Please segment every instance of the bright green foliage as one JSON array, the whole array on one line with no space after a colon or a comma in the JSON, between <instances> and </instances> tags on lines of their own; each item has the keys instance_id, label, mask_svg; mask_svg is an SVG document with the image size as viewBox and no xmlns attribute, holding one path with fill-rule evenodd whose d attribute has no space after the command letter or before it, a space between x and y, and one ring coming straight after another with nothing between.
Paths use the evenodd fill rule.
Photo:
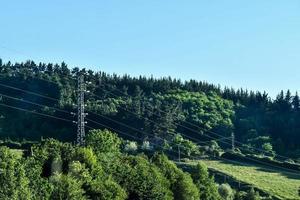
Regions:
<instances>
[{"instance_id":1,"label":"bright green foliage","mask_svg":"<svg viewBox=\"0 0 300 200\"><path fill-rule=\"evenodd\" d=\"M175 135L171 144L173 149L177 149L179 147L182 153L182 155L187 157L199 155L200 153L199 146L193 142L189 140L185 139L179 134Z\"/></svg>"},{"instance_id":2,"label":"bright green foliage","mask_svg":"<svg viewBox=\"0 0 300 200\"><path fill-rule=\"evenodd\" d=\"M213 140L209 142L209 147L208 152L215 157L219 157L221 153L222 152L223 152L222 148L220 147L218 143L214 140Z\"/></svg>"},{"instance_id":3,"label":"bright green foliage","mask_svg":"<svg viewBox=\"0 0 300 200\"><path fill-rule=\"evenodd\" d=\"M86 142L87 146L92 148L94 152L98 155L101 153L119 153L120 150L121 140L117 135L117 134L111 132L105 129L106 130L91 130L88 134L86 138Z\"/></svg>"},{"instance_id":4,"label":"bright green foliage","mask_svg":"<svg viewBox=\"0 0 300 200\"><path fill-rule=\"evenodd\" d=\"M96 179L91 182L90 187L88 191L88 197L94 200L125 200L127 197L126 191L118 184L110 178L105 180L104 181L100 179Z\"/></svg>"},{"instance_id":5,"label":"bright green foliage","mask_svg":"<svg viewBox=\"0 0 300 200\"><path fill-rule=\"evenodd\" d=\"M80 162L80 163L84 163L87 168L92 169L97 166L97 156L96 156L91 148L87 148L79 147L77 148L76 148L74 153L73 156L72 160L74 161L76 160Z\"/></svg>"},{"instance_id":6,"label":"bright green foliage","mask_svg":"<svg viewBox=\"0 0 300 200\"><path fill-rule=\"evenodd\" d=\"M249 145L250 150L253 146L255 148L253 149L255 152L255 149L261 149L265 152L257 152L259 153L263 153L264 156L269 156L274 157L275 155L275 151L273 151L273 147L271 143L272 139L268 136L259 136L257 137L251 138L247 140Z\"/></svg>"},{"instance_id":7,"label":"bright green foliage","mask_svg":"<svg viewBox=\"0 0 300 200\"><path fill-rule=\"evenodd\" d=\"M231 185L225 184L221 184L220 186L219 184L218 191L219 193L222 198L222 199L227 200L233 200L235 195L234 190L229 186Z\"/></svg>"},{"instance_id":8,"label":"bright green foliage","mask_svg":"<svg viewBox=\"0 0 300 200\"><path fill-rule=\"evenodd\" d=\"M87 199L84 195L84 191L81 187L81 185L80 181L77 180L71 176L67 175L58 174L51 177L51 182L54 187L50 198L52 199L63 200L82 200Z\"/></svg>"},{"instance_id":9,"label":"bright green foliage","mask_svg":"<svg viewBox=\"0 0 300 200\"><path fill-rule=\"evenodd\" d=\"M247 192L241 191L239 191L235 193L235 195L234 200L245 200L246 196L247 196Z\"/></svg>"},{"instance_id":10,"label":"bright green foliage","mask_svg":"<svg viewBox=\"0 0 300 200\"><path fill-rule=\"evenodd\" d=\"M189 114L185 117L190 121L200 125L205 128L210 129L220 127L226 128L230 130L233 126L231 119L234 114L233 107L233 103L229 101L223 99L216 94L212 92L207 95L201 92L192 92L182 91L174 91L171 93L164 96L165 100L171 98L182 103L183 109Z\"/></svg>"},{"instance_id":11,"label":"bright green foliage","mask_svg":"<svg viewBox=\"0 0 300 200\"><path fill-rule=\"evenodd\" d=\"M40 162L39 162L32 157L31 157L27 159L26 159L25 163L24 163L26 171L26 177L30 180L29 185L31 189L31 191L32 199L39 200L45 200L49 199L53 189L53 185L50 183L48 179L41 177L41 175L43 171L43 167Z\"/></svg>"},{"instance_id":12,"label":"bright green foliage","mask_svg":"<svg viewBox=\"0 0 300 200\"><path fill-rule=\"evenodd\" d=\"M92 111L104 115L101 119L102 123L114 128L108 117L121 122L145 132L145 134L129 132L142 139L158 136L169 141L172 132L179 132L186 135L195 136L199 139L208 139L200 136L198 132L207 133L201 128L212 130L224 136L229 136L233 129L237 139L244 143L256 137L268 135L274 151L289 157L300 158L299 128L300 120L300 99L297 93L293 95L290 91L281 91L273 101L266 92L256 92L240 89L225 88L201 81L192 80L184 82L169 77L157 79L153 78L109 75L104 72L98 72L82 69L87 74L85 79L90 82L88 88L91 92L87 102L87 111ZM32 61L12 64L11 62L3 63L0 58L0 82L15 87L41 94L45 94L50 97L59 99L58 102L49 100L0 86L0 93L35 102L46 106L40 108L34 105L20 104L16 101L3 96L0 97L2 103L64 118L70 118L69 113L56 112L52 107L58 107L67 111L75 110L72 103L76 103L76 82L74 78L80 70L77 68L71 69L65 64L41 63L37 64ZM10 108L0 107L0 135L1 139L8 137L14 140L26 139L38 141L42 137L60 139L64 141L74 141L76 136L73 127L56 119L46 118L16 110ZM183 128L178 125L189 124L190 121L200 127L200 130L193 126L189 126L192 130ZM128 132L128 128L119 126L119 131ZM95 114L89 117L95 121L100 120ZM256 136L247 134L253 132ZM263 148L260 144L257 148ZM156 122L151 124L150 120ZM226 145L219 143L222 147Z\"/></svg>"},{"instance_id":13,"label":"bright green foliage","mask_svg":"<svg viewBox=\"0 0 300 200\"><path fill-rule=\"evenodd\" d=\"M39 144L34 146L32 149L34 159L40 163L43 167L42 177L50 177L48 176L53 175L56 173L66 172L67 171L68 163L72 161L71 160L73 157L75 150L75 149L71 144L67 143L63 143L53 139L46 139Z\"/></svg>"},{"instance_id":14,"label":"bright green foliage","mask_svg":"<svg viewBox=\"0 0 300 200\"><path fill-rule=\"evenodd\" d=\"M249 192L246 196L245 200L260 200L261 198L258 192L255 191L254 188L251 188Z\"/></svg>"},{"instance_id":15,"label":"bright green foliage","mask_svg":"<svg viewBox=\"0 0 300 200\"><path fill-rule=\"evenodd\" d=\"M24 200L31 199L31 192L29 186L29 180L26 176L25 172L24 167L22 164L22 159L18 159L14 153L10 152L10 149L9 149L5 147L0 147L0 199L7 200Z\"/></svg>"},{"instance_id":16,"label":"bright green foliage","mask_svg":"<svg viewBox=\"0 0 300 200\"><path fill-rule=\"evenodd\" d=\"M191 177L188 173L179 173L175 184L173 190L174 188L174 199L181 200L198 200L199 198L199 192L193 181Z\"/></svg>"},{"instance_id":17,"label":"bright green foliage","mask_svg":"<svg viewBox=\"0 0 300 200\"><path fill-rule=\"evenodd\" d=\"M120 152L119 147L120 139L113 133L106 131L105 137L100 136L101 131L96 131L94 135L95 142L90 138L89 144L94 144L88 147L84 147L74 146L51 139L44 140L32 148L32 155L25 158L18 156L7 148L3 147L0 148L0 199L9 200L47 200L52 199L65 200L83 200L87 199L98 200L123 200L127 199L140 200L197 200L201 199L216 200L220 199L213 179L208 176L207 170L203 164L198 164L193 174L194 181L190 175L184 172L180 169L164 155L156 154L150 161L145 155L129 156ZM225 199L231 199L232 194L225 189L220 190ZM257 194L253 191L248 194L250 200L259 198ZM97 148L96 144L104 143L105 150ZM105 143L105 138L115 141L118 145L113 144L110 142ZM93 148L99 153L94 153Z\"/></svg>"},{"instance_id":18,"label":"bright green foliage","mask_svg":"<svg viewBox=\"0 0 300 200\"><path fill-rule=\"evenodd\" d=\"M163 175L156 166L152 164L146 159L140 156L126 156L122 158L122 164L117 168L117 172L115 175L116 179L128 193L128 199L139 199L143 200L148 199L159 200L164 199L169 200L173 199L172 193L169 189L169 183L167 179Z\"/></svg>"},{"instance_id":19,"label":"bright green foliage","mask_svg":"<svg viewBox=\"0 0 300 200\"><path fill-rule=\"evenodd\" d=\"M177 168L177 167L173 162L169 161L167 157L163 155L156 154L153 158L153 163L157 166L158 166L160 170L163 174L169 181L170 183L170 187L173 193L174 197L174 199L183 200L196 199L194 200L199 199L199 194L198 190L196 186L193 182L192 178L181 170Z\"/></svg>"},{"instance_id":20,"label":"bright green foliage","mask_svg":"<svg viewBox=\"0 0 300 200\"><path fill-rule=\"evenodd\" d=\"M212 200L216 200L220 199L220 197L218 193L218 189L212 177L209 177L209 175L207 167L203 162L200 162L195 166L194 167L192 175L194 181L199 190L200 195L200 199Z\"/></svg>"},{"instance_id":21,"label":"bright green foliage","mask_svg":"<svg viewBox=\"0 0 300 200\"><path fill-rule=\"evenodd\" d=\"M229 161L216 161L204 160L205 164L210 168L216 171L226 174L231 177L235 179L253 186L273 196L277 197L281 199L295 199L299 198L298 191L300 183L300 174L292 174L283 170L274 171L274 168L260 165L250 165L241 163L239 164L233 163Z\"/></svg>"},{"instance_id":22,"label":"bright green foliage","mask_svg":"<svg viewBox=\"0 0 300 200\"><path fill-rule=\"evenodd\" d=\"M266 153L264 154L268 155L271 155L273 158L275 156L275 152L273 151L273 147L271 143L267 142L268 143L264 143L262 146L262 151L263 149Z\"/></svg>"}]
</instances>

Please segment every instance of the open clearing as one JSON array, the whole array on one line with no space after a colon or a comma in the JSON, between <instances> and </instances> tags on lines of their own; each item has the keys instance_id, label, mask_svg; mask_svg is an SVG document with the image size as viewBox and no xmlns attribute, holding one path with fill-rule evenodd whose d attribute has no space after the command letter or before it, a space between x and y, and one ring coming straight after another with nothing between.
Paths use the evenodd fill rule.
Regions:
<instances>
[{"instance_id":1,"label":"open clearing","mask_svg":"<svg viewBox=\"0 0 300 200\"><path fill-rule=\"evenodd\" d=\"M278 170L269 168L264 166L243 164L239 163L233 163L228 161L202 160L207 164L208 168L221 172L236 179L237 180L248 183L252 185L257 188L259 188L267 193L282 199L300 199L298 195L298 190L300 186L300 174L283 171Z\"/></svg>"}]
</instances>

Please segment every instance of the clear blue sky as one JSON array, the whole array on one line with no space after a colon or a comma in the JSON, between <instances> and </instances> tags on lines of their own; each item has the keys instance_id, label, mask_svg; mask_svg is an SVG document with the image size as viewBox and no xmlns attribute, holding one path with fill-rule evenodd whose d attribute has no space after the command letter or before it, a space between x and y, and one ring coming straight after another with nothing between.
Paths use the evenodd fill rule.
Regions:
<instances>
[{"instance_id":1,"label":"clear blue sky","mask_svg":"<svg viewBox=\"0 0 300 200\"><path fill-rule=\"evenodd\" d=\"M22 1L10 0L1 2L0 23L0 57L5 61L24 61L28 59L45 62L60 62L64 61L71 67L78 66L120 74L145 75L159 77L168 75L185 80L192 78L226 86L240 87L257 90L265 90L273 97L281 89L290 89L294 92L300 89L300 0L253 0L249 1L233 0L139 0L89 0L85 1L57 0L46 1L36 0L30 0Z\"/></svg>"}]
</instances>

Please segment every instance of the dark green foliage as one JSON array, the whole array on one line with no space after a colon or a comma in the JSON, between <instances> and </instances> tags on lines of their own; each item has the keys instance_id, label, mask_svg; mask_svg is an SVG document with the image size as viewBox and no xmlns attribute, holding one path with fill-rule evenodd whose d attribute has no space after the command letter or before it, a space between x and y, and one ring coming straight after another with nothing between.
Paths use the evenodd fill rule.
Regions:
<instances>
[{"instance_id":1,"label":"dark green foliage","mask_svg":"<svg viewBox=\"0 0 300 200\"><path fill-rule=\"evenodd\" d=\"M125 188L128 193L128 198L133 200L144 199L158 199L156 200L164 199L169 200L167 199L172 199L172 193L169 189L169 182L163 175L156 166L148 162L147 159L139 156L134 157L132 156L124 156L121 161L122 165L118 166L117 171L115 175L117 181Z\"/></svg>"},{"instance_id":2,"label":"dark green foliage","mask_svg":"<svg viewBox=\"0 0 300 200\"><path fill-rule=\"evenodd\" d=\"M102 72L97 73L83 69L88 73L86 80L92 83L88 88L91 92L87 99L87 109L110 117L117 121L121 121L145 132L144 134L138 133L131 133L140 138L157 136L168 138L174 131L190 135L202 140L209 140L204 136L198 136L201 130L185 122L191 122L203 128L215 131L227 137L233 129L237 139L243 142L247 143L249 139L261 136L270 136L273 150L282 154L288 154L297 158L300 154L298 142L300 126L300 103L298 94L292 95L290 91L280 93L273 102L266 93L254 92L240 89L236 90L228 88L221 90L219 86L215 86L204 82L197 82L193 80L184 83L170 78L157 79L141 77L133 78L126 76L109 75ZM49 107L59 107L69 111L74 111L73 103L77 103L74 91L76 87L76 75L79 68L69 69L65 63L57 64L35 63L31 60L24 63L2 63L0 67L0 82L12 86L53 97L59 100L55 101L1 86L0 93L47 105L43 107L31 105L1 96L1 102L9 105L37 111L72 120L72 116L54 110ZM41 136L73 141L75 137L75 127L65 122L38 116L8 108L0 107L0 138L8 137L14 139L26 138L32 140L39 140ZM126 132L130 131L104 118L100 120L106 125L118 128ZM134 112L138 117L127 113L124 109ZM195 131L184 128L178 125L184 125ZM223 143L219 144L223 147L227 145ZM96 119L92 114L89 118ZM147 119L158 123L151 123ZM98 95L97 99L92 94Z\"/></svg>"},{"instance_id":3,"label":"dark green foliage","mask_svg":"<svg viewBox=\"0 0 300 200\"><path fill-rule=\"evenodd\" d=\"M91 83L88 89L92 92L87 97L87 110L92 111L125 123L144 132L145 133L134 132L105 118L100 119L104 125L120 129L125 132L129 132L135 136L141 138L159 136L168 140L173 131L192 136L202 140L211 140L209 138L198 134L204 131L200 128L215 131L224 136L228 136L233 129L237 139L247 144L249 139L268 136L273 147L272 156L276 152L298 158L300 154L299 135L300 125L300 102L298 94L293 95L290 91L285 92L281 91L275 100L271 100L267 93L249 91L241 89L235 90L228 88L221 88L205 82L198 82L193 80L183 83L178 80L167 78L158 79L141 77L133 78L126 75L121 77L116 75L109 75L103 72L95 72L83 69L88 75L84 78ZM73 103L76 103L76 75L79 71L78 67L70 70L65 63L57 64L34 63L32 60L24 63L1 63L0 70L0 83L42 94L59 100L58 101L47 99L20 91L0 86L0 93L46 105L45 108L10 99L2 95L0 102L8 105L36 111L72 120L73 116L53 110L49 107L59 107L68 111L74 111ZM15 140L23 138L36 141L42 137L50 137L67 141L74 141L75 135L75 126L59 120L42 117L0 106L0 137L4 138L8 137ZM89 115L90 118L99 120L99 116ZM219 143L223 147L229 147L225 143ZM194 123L198 128L187 123ZM127 110L137 115L129 114ZM217 139L216 135L210 135ZM93 94L98 95L97 99ZM188 126L186 128L179 125ZM260 144L259 148L263 148Z\"/></svg>"}]
</instances>

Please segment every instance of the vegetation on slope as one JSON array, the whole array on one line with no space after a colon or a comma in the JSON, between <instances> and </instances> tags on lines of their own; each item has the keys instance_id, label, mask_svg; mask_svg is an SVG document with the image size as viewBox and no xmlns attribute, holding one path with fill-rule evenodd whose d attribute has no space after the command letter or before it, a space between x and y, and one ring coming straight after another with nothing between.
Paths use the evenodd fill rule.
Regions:
<instances>
[{"instance_id":1,"label":"vegetation on slope","mask_svg":"<svg viewBox=\"0 0 300 200\"><path fill-rule=\"evenodd\" d=\"M219 139L220 137L207 131L213 131L222 136L228 137L234 131L236 139L245 144L248 149L258 153L257 148L261 149L273 147L276 152L292 157L296 159L300 157L299 131L300 117L300 103L298 94L292 95L290 91L280 93L275 100L271 100L266 93L255 92L243 90L222 89L218 86L193 80L185 82L169 78L158 79L141 77L133 78L126 75L121 77L116 75L109 75L103 72L95 72L83 69L86 74L85 80L92 83L87 87L91 92L87 97L87 110L103 115L103 117L92 114L88 116L93 120L100 120L105 125L129 133L142 139L157 136L169 139L170 133L175 132L191 136L202 141L208 141L212 138ZM42 108L37 106L11 99L1 95L1 103L49 114L71 120L75 118L65 113L60 113L50 107L58 107L68 111L74 111L76 102L76 78L79 68L69 69L65 63L60 64L42 63L37 64L32 61L21 63L3 63L0 59L0 83L46 95L58 100L48 99L0 85L0 94L8 95L46 105ZM67 141L73 141L75 137L75 127L65 122L52 119L46 119L9 108L0 107L0 137L18 140L26 139L31 140L38 140L42 137L51 137ZM137 132L108 120L106 117L121 122L144 132ZM105 128L96 124L91 124L98 128ZM221 146L227 148L227 144L221 142ZM208 134L210 138L206 136L200 134Z\"/></svg>"},{"instance_id":2,"label":"vegetation on slope","mask_svg":"<svg viewBox=\"0 0 300 200\"><path fill-rule=\"evenodd\" d=\"M300 199L298 195L298 191L300 183L300 174L292 173L285 171L277 171L279 170L274 171L274 169L259 165L253 166L253 164L249 165L241 163L211 160L202 160L209 168L216 170L243 182L249 183L249 184L254 186L274 196L276 196L282 199Z\"/></svg>"},{"instance_id":3,"label":"vegetation on slope","mask_svg":"<svg viewBox=\"0 0 300 200\"><path fill-rule=\"evenodd\" d=\"M210 200L217 200L221 198L216 191L213 195L206 192L218 190L216 184L205 185L206 191L199 190L204 182L211 180L208 176L200 180L199 175L193 177L189 174L177 168L175 164L164 155L156 154L149 158L142 154L136 156L125 154L121 152L121 144L124 142L114 133L107 131L93 130L87 139L87 147L82 147L74 146L69 143L62 143L52 139L47 139L40 143L33 146L32 155L28 157L16 157L15 152L11 151L6 147L0 147L0 199L8 200L14 200L21 199L26 200L35 199L70 199L68 200L89 199L122 200L128 199L132 200L136 199L179 200L196 200L200 198L200 195L210 195ZM201 166L198 173L207 173Z\"/></svg>"}]
</instances>

